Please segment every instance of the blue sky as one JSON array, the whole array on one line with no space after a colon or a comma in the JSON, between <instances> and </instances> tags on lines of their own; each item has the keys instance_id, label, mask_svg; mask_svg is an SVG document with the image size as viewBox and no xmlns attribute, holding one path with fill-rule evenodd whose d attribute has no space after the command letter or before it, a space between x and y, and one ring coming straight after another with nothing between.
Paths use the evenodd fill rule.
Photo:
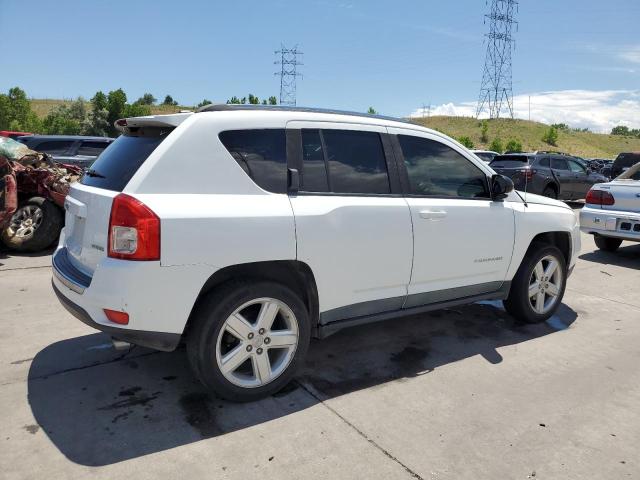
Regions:
<instances>
[{"instance_id":1,"label":"blue sky","mask_svg":"<svg viewBox=\"0 0 640 480\"><path fill-rule=\"evenodd\" d=\"M274 52L282 44L298 44L303 52L302 78L298 82L298 104L364 111L371 105L386 115L407 115L430 103L434 113L469 114L478 95L485 53L483 16L488 8L483 0L434 1L424 0L315 0L233 1L59 1L0 0L0 49L16 54L4 60L0 91L18 84L34 98L91 97L96 90L124 89L132 101L147 91L162 99L167 92L183 104L194 104L205 98L220 101L252 92L260 97L279 94ZM566 123L603 130L616 121L640 127L640 38L637 34L640 17L639 0L555 0L522 0L516 17L519 21L513 63L517 115L528 116L528 96L533 95L532 118L547 120L571 120Z\"/></svg>"}]
</instances>

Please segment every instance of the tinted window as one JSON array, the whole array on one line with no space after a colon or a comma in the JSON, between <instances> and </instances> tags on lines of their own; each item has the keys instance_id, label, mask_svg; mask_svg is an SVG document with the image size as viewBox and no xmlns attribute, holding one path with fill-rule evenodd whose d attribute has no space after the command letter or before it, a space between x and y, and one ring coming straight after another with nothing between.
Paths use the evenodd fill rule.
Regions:
<instances>
[{"instance_id":1,"label":"tinted window","mask_svg":"<svg viewBox=\"0 0 640 480\"><path fill-rule=\"evenodd\" d=\"M301 187L303 191L314 192L328 192L327 171L322 147L322 143L319 130L312 130L302 129L302 136L303 160L302 183Z\"/></svg>"},{"instance_id":2,"label":"tinted window","mask_svg":"<svg viewBox=\"0 0 640 480\"><path fill-rule=\"evenodd\" d=\"M543 158L539 161L539 166L549 168L550 166L550 159L547 157Z\"/></svg>"},{"instance_id":3,"label":"tinted window","mask_svg":"<svg viewBox=\"0 0 640 480\"><path fill-rule=\"evenodd\" d=\"M551 161L551 166L553 169L562 170L567 170L569 169L567 163L565 159L557 158L552 158Z\"/></svg>"},{"instance_id":4,"label":"tinted window","mask_svg":"<svg viewBox=\"0 0 640 480\"><path fill-rule=\"evenodd\" d=\"M122 135L105 150L92 165L91 169L81 179L82 184L115 191L121 191L148 157L170 132L170 129L159 129L140 129L135 136L127 135Z\"/></svg>"},{"instance_id":5,"label":"tinted window","mask_svg":"<svg viewBox=\"0 0 640 480\"><path fill-rule=\"evenodd\" d=\"M570 168L572 172L579 173L586 173L585 168L577 162L576 161L568 160L569 168Z\"/></svg>"},{"instance_id":6,"label":"tinted window","mask_svg":"<svg viewBox=\"0 0 640 480\"><path fill-rule=\"evenodd\" d=\"M411 194L470 198L487 197L486 176L483 172L455 150L437 141L412 136L398 135L404 157L409 179Z\"/></svg>"},{"instance_id":7,"label":"tinted window","mask_svg":"<svg viewBox=\"0 0 640 480\"><path fill-rule=\"evenodd\" d=\"M384 153L380 135L375 132L371 132L344 130L322 130L329 168L329 175L331 191L337 193L352 193L385 194L390 193L389 181Z\"/></svg>"},{"instance_id":8,"label":"tinted window","mask_svg":"<svg viewBox=\"0 0 640 480\"><path fill-rule=\"evenodd\" d=\"M80 146L77 152L77 155L92 156L97 156L110 144L106 142L92 141L83 141Z\"/></svg>"},{"instance_id":9,"label":"tinted window","mask_svg":"<svg viewBox=\"0 0 640 480\"><path fill-rule=\"evenodd\" d=\"M496 155L492 153L486 152L475 152L475 155L479 157L481 159L486 162L490 162Z\"/></svg>"},{"instance_id":10,"label":"tinted window","mask_svg":"<svg viewBox=\"0 0 640 480\"><path fill-rule=\"evenodd\" d=\"M521 168L529 163L529 157L522 155L496 155L490 165L491 167L500 168Z\"/></svg>"},{"instance_id":11,"label":"tinted window","mask_svg":"<svg viewBox=\"0 0 640 480\"><path fill-rule=\"evenodd\" d=\"M50 154L62 154L67 152L69 148L73 145L74 141L44 141L44 142L37 144L33 147L29 147L37 151Z\"/></svg>"},{"instance_id":12,"label":"tinted window","mask_svg":"<svg viewBox=\"0 0 640 480\"><path fill-rule=\"evenodd\" d=\"M285 193L287 189L286 140L284 129L267 129L257 130L234 130L220 133L219 138L225 147L237 162L254 181L258 185L265 190L276 193Z\"/></svg>"}]
</instances>

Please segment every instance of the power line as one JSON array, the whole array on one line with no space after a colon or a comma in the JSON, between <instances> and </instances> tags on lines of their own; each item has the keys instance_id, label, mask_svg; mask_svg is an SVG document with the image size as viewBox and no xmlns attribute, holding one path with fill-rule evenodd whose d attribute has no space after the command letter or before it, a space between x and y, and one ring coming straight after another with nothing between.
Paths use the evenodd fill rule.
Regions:
<instances>
[{"instance_id":1,"label":"power line","mask_svg":"<svg viewBox=\"0 0 640 480\"><path fill-rule=\"evenodd\" d=\"M513 119L512 60L512 49L515 42L512 36L513 25L518 23L514 20L514 13L517 9L518 2L514 0L491 0L490 13L484 16L490 21L489 31L486 35L487 47L482 80L476 115L477 117L488 108L490 118L499 118L503 110L508 110L509 115Z\"/></svg>"},{"instance_id":2,"label":"power line","mask_svg":"<svg viewBox=\"0 0 640 480\"><path fill-rule=\"evenodd\" d=\"M280 76L280 105L296 106L296 80L298 76L302 76L302 74L297 72L297 66L304 64L298 60L298 56L304 53L299 51L297 44L292 48L286 48L283 44L280 49L274 53L281 58L273 63L281 66L281 70L274 75Z\"/></svg>"}]
</instances>

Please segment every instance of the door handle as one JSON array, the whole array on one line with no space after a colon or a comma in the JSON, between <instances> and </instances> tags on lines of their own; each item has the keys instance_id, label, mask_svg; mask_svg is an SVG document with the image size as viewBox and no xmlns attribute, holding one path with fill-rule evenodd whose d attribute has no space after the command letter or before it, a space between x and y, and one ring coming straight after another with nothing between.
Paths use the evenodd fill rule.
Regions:
<instances>
[{"instance_id":1,"label":"door handle","mask_svg":"<svg viewBox=\"0 0 640 480\"><path fill-rule=\"evenodd\" d=\"M446 217L448 212L439 210L440 211L430 210L421 210L419 213L420 217L424 219L437 220L439 220Z\"/></svg>"}]
</instances>

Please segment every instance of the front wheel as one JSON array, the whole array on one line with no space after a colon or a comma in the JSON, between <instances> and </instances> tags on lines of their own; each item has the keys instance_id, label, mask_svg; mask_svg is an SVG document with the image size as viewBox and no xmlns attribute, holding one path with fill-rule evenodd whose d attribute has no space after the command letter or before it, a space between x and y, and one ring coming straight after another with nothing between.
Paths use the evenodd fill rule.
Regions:
<instances>
[{"instance_id":1,"label":"front wheel","mask_svg":"<svg viewBox=\"0 0 640 480\"><path fill-rule=\"evenodd\" d=\"M523 261L513 280L508 298L503 303L506 310L514 317L527 323L540 323L552 316L560 305L566 287L566 262L562 253L557 247L551 245L537 244L532 247Z\"/></svg>"},{"instance_id":2,"label":"front wheel","mask_svg":"<svg viewBox=\"0 0 640 480\"><path fill-rule=\"evenodd\" d=\"M598 235L594 235L594 240L598 248L605 251L612 252L616 251L620 247L622 240L617 238L607 237L602 236Z\"/></svg>"},{"instance_id":3,"label":"front wheel","mask_svg":"<svg viewBox=\"0 0 640 480\"><path fill-rule=\"evenodd\" d=\"M289 382L306 354L310 338L310 321L305 305L295 293L285 286L272 282L244 281L231 284L211 294L202 301L195 312L194 323L187 335L187 352L193 370L202 383L218 396L233 401L250 401L259 399L277 392Z\"/></svg>"}]
</instances>

